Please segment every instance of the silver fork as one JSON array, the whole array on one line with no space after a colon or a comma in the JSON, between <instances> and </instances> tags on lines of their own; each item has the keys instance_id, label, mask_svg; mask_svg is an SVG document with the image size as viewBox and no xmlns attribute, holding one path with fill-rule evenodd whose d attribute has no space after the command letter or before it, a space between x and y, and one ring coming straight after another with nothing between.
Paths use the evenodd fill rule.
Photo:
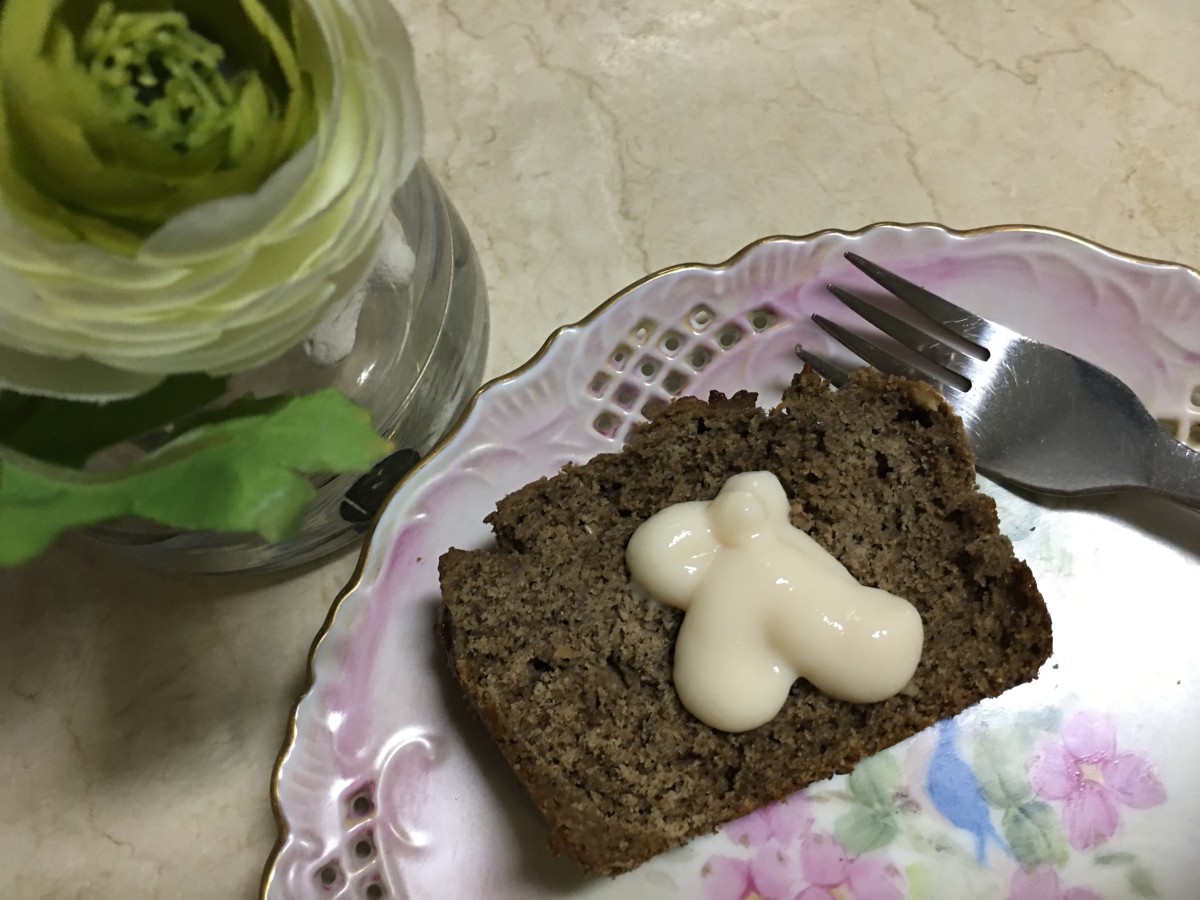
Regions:
<instances>
[{"instance_id":1,"label":"silver fork","mask_svg":"<svg viewBox=\"0 0 1200 900\"><path fill-rule=\"evenodd\" d=\"M938 388L962 419L980 471L1013 485L1059 496L1145 490L1200 509L1200 454L1168 435L1126 385L1110 373L1065 351L1038 342L961 308L849 251L845 256L857 268L924 317L926 331L834 284L827 288L849 308L919 356L919 368L821 316L813 315L818 326L879 371L926 381ZM837 386L845 383L850 373L798 346L795 353ZM962 350L931 334L939 326L962 340Z\"/></svg>"}]
</instances>

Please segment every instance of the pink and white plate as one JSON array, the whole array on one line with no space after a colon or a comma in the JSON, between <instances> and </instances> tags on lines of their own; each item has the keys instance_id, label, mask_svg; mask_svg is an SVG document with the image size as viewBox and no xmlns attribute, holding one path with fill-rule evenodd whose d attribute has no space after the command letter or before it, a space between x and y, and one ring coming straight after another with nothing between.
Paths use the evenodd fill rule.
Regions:
<instances>
[{"instance_id":1,"label":"pink and white plate","mask_svg":"<svg viewBox=\"0 0 1200 900\"><path fill-rule=\"evenodd\" d=\"M432 631L438 599L437 560L449 546L484 546L490 535L482 520L502 495L533 479L616 447L645 411L676 396L748 388L772 403L797 368L794 345L840 355L809 318L815 312L846 323L853 319L823 288L828 280L866 288L867 283L841 256L849 248L986 317L1104 365L1125 380L1179 437L1200 444L1200 274L1184 266L1133 258L1065 234L1023 226L956 232L937 226L883 224L857 231L764 239L719 266L684 265L650 276L618 294L579 324L560 329L529 364L482 389L456 430L394 493L371 536L352 585L338 598L311 654L312 683L296 707L272 786L281 836L262 880L268 898L694 898L971 897L1054 898L1195 896L1194 838L1200 823L1200 661L1200 516L1149 498L1125 497L1074 503L1030 500L980 479L998 503L1003 528L1038 579L1053 616L1056 650L1037 681L978 706L834 778L614 879L588 879L572 864L548 854L543 827L449 683Z\"/></svg>"}]
</instances>

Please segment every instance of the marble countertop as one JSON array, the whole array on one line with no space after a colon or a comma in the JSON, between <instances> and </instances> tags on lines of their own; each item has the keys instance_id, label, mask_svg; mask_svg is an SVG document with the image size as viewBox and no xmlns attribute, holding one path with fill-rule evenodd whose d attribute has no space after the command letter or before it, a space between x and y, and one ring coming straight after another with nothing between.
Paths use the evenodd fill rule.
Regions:
<instances>
[{"instance_id":1,"label":"marble countertop","mask_svg":"<svg viewBox=\"0 0 1200 900\"><path fill-rule=\"evenodd\" d=\"M524 0L401 1L417 52L428 130L425 156L473 234L489 282L492 323L488 378L530 358L554 326L577 319L633 279L679 261L719 262L761 235L860 227L874 221L934 221L958 228L1013 222L1053 226L1135 254L1200 264L1200 145L1194 139L1200 8L1189 0L1131 4L1108 0L1010 0L1002 4L852 0L701 2L697 0L556 4ZM0 892L14 898L254 897L275 833L269 798L270 775L314 635L354 566L356 550L287 577L174 578L133 568L78 538L68 538L32 564L0 575Z\"/></svg>"}]
</instances>

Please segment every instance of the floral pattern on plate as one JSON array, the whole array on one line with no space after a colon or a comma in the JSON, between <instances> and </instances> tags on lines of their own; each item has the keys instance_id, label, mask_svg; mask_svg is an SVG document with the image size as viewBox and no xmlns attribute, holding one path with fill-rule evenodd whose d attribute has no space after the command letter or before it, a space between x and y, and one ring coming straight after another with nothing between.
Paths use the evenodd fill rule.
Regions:
<instances>
[{"instance_id":1,"label":"floral pattern on plate","mask_svg":"<svg viewBox=\"0 0 1200 900\"><path fill-rule=\"evenodd\" d=\"M1194 888L1189 870L1191 825L1200 813L1200 780L1188 750L1200 737L1200 663L1192 647L1200 612L1183 601L1196 595L1200 541L1194 514L1136 496L1075 504L1025 499L982 480L999 505L1002 526L1035 573L1054 618L1056 653L1038 680L985 703L788 802L788 817L768 811L663 855L616 880L586 878L572 863L549 856L543 827L451 685L432 632L438 602L437 559L448 547L486 546L490 538L483 519L499 498L528 481L616 447L646 411L679 395L750 389L772 403L796 369L796 343L849 362L809 319L814 312L848 324L852 317L823 288L832 279L871 294L870 286L840 256L851 249L989 318L1093 360L1123 378L1181 438L1200 426L1200 275L1185 267L1127 257L1064 234L1016 226L957 233L938 226L877 225L857 232L765 239L720 266L681 266L644 279L614 297L581 323L559 330L529 365L485 387L449 438L402 483L381 515L351 585L338 598L311 654L312 683L297 705L272 786L281 838L263 876L265 897L365 897L699 897L718 888L728 895L849 896L978 897L1185 895Z\"/></svg>"},{"instance_id":2,"label":"floral pattern on plate","mask_svg":"<svg viewBox=\"0 0 1200 900\"><path fill-rule=\"evenodd\" d=\"M1117 812L1120 805L1139 811L1164 804L1167 795L1151 761L1141 753L1118 749L1112 717L1092 710L1073 710L1063 720L1061 709L1014 715L999 729L969 715L941 722L929 733L862 762L848 778L833 780L727 825L722 832L737 852L710 856L700 867L705 900L771 900L942 896L936 890L949 863L955 874L988 869L999 895L1018 900L1064 897L1075 900L1102 896L1086 885L1090 879L1112 887L1114 876L1125 878L1126 896L1159 897L1152 875L1135 853L1120 849L1122 833L1138 827L1137 817ZM1070 865L1072 887L1062 873Z\"/></svg>"}]
</instances>

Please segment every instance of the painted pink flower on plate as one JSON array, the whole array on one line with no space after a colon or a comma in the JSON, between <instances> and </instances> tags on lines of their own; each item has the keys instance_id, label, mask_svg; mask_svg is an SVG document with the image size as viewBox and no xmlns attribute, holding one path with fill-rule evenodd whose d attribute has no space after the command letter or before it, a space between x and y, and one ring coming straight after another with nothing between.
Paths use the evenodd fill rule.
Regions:
<instances>
[{"instance_id":1,"label":"painted pink flower on plate","mask_svg":"<svg viewBox=\"0 0 1200 900\"><path fill-rule=\"evenodd\" d=\"M758 809L748 815L727 824L723 830L732 841L748 847L757 847L773 839L785 846L810 833L814 820L809 801L802 795L798 794L787 799Z\"/></svg>"},{"instance_id":2,"label":"painted pink flower on plate","mask_svg":"<svg viewBox=\"0 0 1200 900\"><path fill-rule=\"evenodd\" d=\"M713 856L704 863L701 872L705 900L751 900L756 894L756 888L750 870L750 860L724 856Z\"/></svg>"},{"instance_id":3,"label":"painted pink flower on plate","mask_svg":"<svg viewBox=\"0 0 1200 900\"><path fill-rule=\"evenodd\" d=\"M1121 805L1139 810L1155 806L1165 801L1166 793L1149 760L1137 753L1118 751L1115 732L1111 720L1097 713L1080 712L1067 721L1061 732L1061 741L1045 743L1029 762L1029 775L1036 793L1044 799L1063 803L1063 818L1071 846L1078 850L1093 848L1107 842L1118 829Z\"/></svg>"},{"instance_id":4,"label":"painted pink flower on plate","mask_svg":"<svg viewBox=\"0 0 1200 900\"><path fill-rule=\"evenodd\" d=\"M1100 896L1091 890L1079 887L1063 889L1057 871L1050 866L1041 866L1030 870L1018 869L1014 874L1010 883L1008 900L1101 900Z\"/></svg>"},{"instance_id":5,"label":"painted pink flower on plate","mask_svg":"<svg viewBox=\"0 0 1200 900\"><path fill-rule=\"evenodd\" d=\"M831 835L817 833L807 836L798 844L782 846L773 841L763 845L751 859L714 857L703 867L707 900L885 900L902 900L903 878L897 867L888 861L872 857L851 857Z\"/></svg>"}]
</instances>

